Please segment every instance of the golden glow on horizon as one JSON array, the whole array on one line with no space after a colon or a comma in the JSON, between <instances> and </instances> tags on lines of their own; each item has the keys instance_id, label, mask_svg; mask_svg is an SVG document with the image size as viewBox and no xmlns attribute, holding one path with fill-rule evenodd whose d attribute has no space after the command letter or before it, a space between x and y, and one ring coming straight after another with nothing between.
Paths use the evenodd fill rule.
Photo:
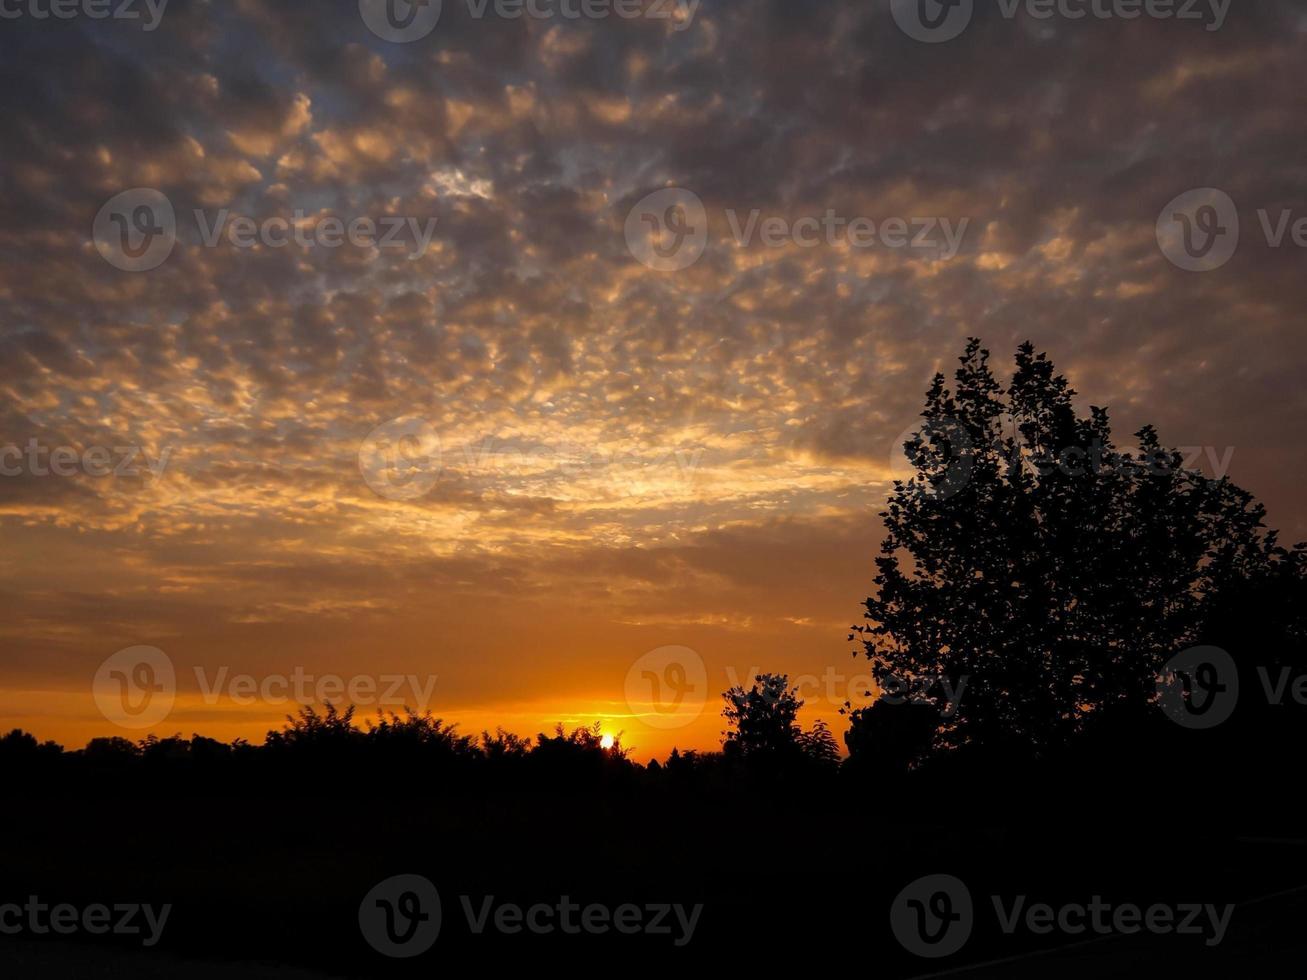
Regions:
<instances>
[{"instance_id":1,"label":"golden glow on horizon","mask_svg":"<svg viewBox=\"0 0 1307 980\"><path fill-rule=\"evenodd\" d=\"M356 22L337 37L349 70L325 79L283 5L241 4L222 18L175 25L187 57L142 57L152 82L126 110L114 85L75 85L46 49L13 52L34 83L64 94L12 104L15 167L0 191L20 199L25 220L5 227L0 296L15 315L0 336L0 470L0 576L0 720L76 749L93 737L193 734L260 743L297 705L203 695L223 672L257 680L294 674L437 678L426 706L470 736L502 728L523 737L603 723L636 759L721 746L721 694L755 670L837 681L806 684L803 721L846 727L839 710L869 668L845 639L873 585L884 503L935 371L950 373L968 335L985 339L1002 382L1017 342L1034 339L1090 404L1110 407L1118 436L1155 422L1168 442L1239 446L1231 476L1262 498L1287 539L1303 538L1302 463L1284 452L1301 426L1293 397L1260 404L1247 392L1279 389L1307 354L1307 336L1290 328L1303 281L1270 261L1256 277L1177 278L1155 236L1159 186L1136 162L1192 138L1192 106L1251 153L1275 124L1273 99L1250 115L1203 97L1204 84L1263 76L1291 104L1298 47L1232 34L1222 57L1182 44L1119 60L1120 106L1151 102L1148 118L1107 107L1111 86L1073 96L1016 86L998 105L936 103L912 85L892 87L856 126L835 112L813 116L801 138L785 126L761 166L737 148L755 143L760 121L789 118L793 93L757 67L747 6L726 4L685 29L685 71L665 73L663 32L548 31L523 48L452 35L417 60L396 46L363 44ZM923 249L740 241L729 225L822 214L919 217L970 222L951 258ZM168 718L146 732L116 728L91 701L91 681L106 657L145 643L176 661L177 701ZM632 253L622 227L643 194L673 184L699 194L711 219L702 256L673 276L650 269ZM163 266L139 275L100 258L94 209L133 186L167 196L183 228ZM328 218L436 220L427 247L237 247L226 233L204 242L221 213L321 232ZM850 4L844 19L800 18L787 25L784 62L822 92L847 94L846 67L894 34L850 29L861 14ZM664 703L623 680L646 653L672 644L696 650L707 670L707 690ZM1066 184L1062 176L1083 162L1087 113L1127 178ZM48 472L54 448L110 453L112 474ZM261 36L261 83L223 54L238 26ZM1294 164L1269 159L1263 188L1245 190L1249 209L1276 199ZM596 94L585 67L617 56L629 83ZM403 419L423 423L417 447L370 436ZM1039 138L1011 147L1012 118L1039 118ZM106 49L69 50L98 79ZM882 122L928 118L885 143ZM955 137L994 163L948 152ZM715 85L721 63L749 83Z\"/></svg>"}]
</instances>

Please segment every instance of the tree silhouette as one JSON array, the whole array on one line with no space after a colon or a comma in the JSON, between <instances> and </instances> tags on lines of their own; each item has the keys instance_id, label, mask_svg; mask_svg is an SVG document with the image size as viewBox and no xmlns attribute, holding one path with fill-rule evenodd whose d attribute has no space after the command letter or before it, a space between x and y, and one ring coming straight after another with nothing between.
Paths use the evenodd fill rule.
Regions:
<instances>
[{"instance_id":1,"label":"tree silhouette","mask_svg":"<svg viewBox=\"0 0 1307 980\"><path fill-rule=\"evenodd\" d=\"M324 751L338 749L361 738L362 734L352 723L357 708L351 704L342 711L334 704L328 703L320 714L313 705L304 706L294 716L286 715L288 724L280 732L269 731L266 737L266 745L272 748L319 750Z\"/></svg>"},{"instance_id":2,"label":"tree silhouette","mask_svg":"<svg viewBox=\"0 0 1307 980\"><path fill-rule=\"evenodd\" d=\"M727 704L722 714L733 728L725 733L724 748L727 754L757 759L764 758L778 759L797 754L800 729L796 722L796 716L803 703L798 697L797 689L788 688L788 675L763 674L756 677L756 683L747 691L741 686L733 687L722 695Z\"/></svg>"},{"instance_id":3,"label":"tree silhouette","mask_svg":"<svg viewBox=\"0 0 1307 980\"><path fill-rule=\"evenodd\" d=\"M532 739L522 737L498 727L494 735L487 731L481 732L480 747L486 758L493 761L510 760L519 760L526 757L532 747Z\"/></svg>"},{"instance_id":4,"label":"tree silhouette","mask_svg":"<svg viewBox=\"0 0 1307 980\"><path fill-rule=\"evenodd\" d=\"M770 769L780 771L797 766L832 768L839 763L838 747L826 724L820 720L806 733L795 720L804 703L798 696L798 689L789 687L788 675L762 674L755 678L756 683L747 691L741 686L733 687L722 695L726 703L723 714L732 728L724 733L723 751L727 759L747 761L755 770Z\"/></svg>"},{"instance_id":5,"label":"tree silhouette","mask_svg":"<svg viewBox=\"0 0 1307 980\"><path fill-rule=\"evenodd\" d=\"M866 624L856 627L878 684L897 682L921 693L919 701L944 709L944 683L969 682L954 714L933 712L934 749L981 748L1005 756L1041 757L1098 727L1140 716L1154 702L1157 672L1174 653L1201 640L1218 598L1283 554L1264 531L1262 508L1238 486L1183 468L1181 455L1163 447L1151 426L1139 430L1134 450L1115 447L1106 410L1093 406L1087 419L1075 414L1073 389L1028 342L1018 349L1011 383L1004 391L989 369L989 353L973 338L964 350L951 390L941 373L928 390L921 428L903 447L915 473L895 484L883 517L888 534L877 559L876 594L866 601ZM876 746L900 753L927 716L886 715L887 705L855 712L847 742L853 753Z\"/></svg>"},{"instance_id":6,"label":"tree silhouette","mask_svg":"<svg viewBox=\"0 0 1307 980\"><path fill-rule=\"evenodd\" d=\"M807 760L815 766L829 770L834 770L840 765L841 759L837 740L825 721L818 719L810 730L799 732L797 739L800 749Z\"/></svg>"},{"instance_id":7,"label":"tree silhouette","mask_svg":"<svg viewBox=\"0 0 1307 980\"><path fill-rule=\"evenodd\" d=\"M420 714L406 708L403 716L396 713L380 711L376 722L368 720L367 729L372 745L385 751L414 753L424 752L431 756L452 758L469 756L475 752L475 738L457 734L457 725L445 723L428 712Z\"/></svg>"},{"instance_id":8,"label":"tree silhouette","mask_svg":"<svg viewBox=\"0 0 1307 980\"><path fill-rule=\"evenodd\" d=\"M901 775L907 772L915 762L927 752L939 722L939 714L933 705L923 700L898 704L881 697L868 706L850 712L850 727L845 737L849 753L850 768L862 775L878 778Z\"/></svg>"}]
</instances>

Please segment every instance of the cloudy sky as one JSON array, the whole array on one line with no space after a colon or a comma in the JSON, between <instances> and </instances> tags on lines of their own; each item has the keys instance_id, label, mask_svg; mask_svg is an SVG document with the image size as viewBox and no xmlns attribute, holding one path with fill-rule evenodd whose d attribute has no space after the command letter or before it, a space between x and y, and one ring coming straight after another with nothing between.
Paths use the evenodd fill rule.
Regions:
<instances>
[{"instance_id":1,"label":"cloudy sky","mask_svg":"<svg viewBox=\"0 0 1307 980\"><path fill-rule=\"evenodd\" d=\"M844 639L868 591L897 438L913 423L934 370L950 370L968 335L982 337L1003 368L1024 338L1048 351L1088 404L1108 405L1122 436L1146 422L1259 495L1288 540L1307 538L1302 496L1307 245L1307 184L1307 12L1290 0L1191 5L1192 16L1125 16L1140 5L1066 1L1046 19L1011 3L979 3L935 34L898 0L645 0L629 5L543 3L517 18L510 3L451 0L427 8L349 0L172 0L164 6L71 3L69 17L46 16L50 0L4 0L0 27L0 448L0 721L79 746L92 735L123 734L91 697L95 672L117 650L155 646L176 671L176 704L150 731L258 738L294 705L230 696L231 676L434 677L431 708L468 729L600 722L645 754L715 744L722 725L716 694L755 668L803 674L812 717L840 726L836 707L866 671ZM640 696L651 676L708 702L671 726ZM1199 235L1224 235L1215 250L1187 263L1163 226L1185 208Z\"/></svg>"}]
</instances>

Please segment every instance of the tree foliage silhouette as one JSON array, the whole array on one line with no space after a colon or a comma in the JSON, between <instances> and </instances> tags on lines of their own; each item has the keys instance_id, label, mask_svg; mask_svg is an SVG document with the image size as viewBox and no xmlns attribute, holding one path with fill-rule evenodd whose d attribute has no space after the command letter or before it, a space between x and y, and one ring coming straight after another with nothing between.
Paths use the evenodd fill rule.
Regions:
<instances>
[{"instance_id":1,"label":"tree foliage silhouette","mask_svg":"<svg viewBox=\"0 0 1307 980\"><path fill-rule=\"evenodd\" d=\"M834 767L839 761L838 747L826 723L819 721L806 733L797 722L797 716L804 703L798 696L798 689L789 687L788 675L760 674L747 692L742 686L733 687L722 695L726 703L723 714L732 728L724 733L723 751L727 759L743 759L756 768L771 768L782 770L799 766Z\"/></svg>"},{"instance_id":2,"label":"tree foliage silhouette","mask_svg":"<svg viewBox=\"0 0 1307 980\"><path fill-rule=\"evenodd\" d=\"M951 388L937 374L927 394L922 427L903 447L915 473L895 483L883 518L888 532L877 560L876 593L866 601L865 625L855 627L878 683L902 682L921 693L915 704L945 705L941 679L968 679L966 694L950 718L938 709L924 743L937 751L970 747L1011 756L1041 757L1101 726L1136 718L1153 703L1158 670L1179 650L1201 642L1219 602L1277 562L1301 569L1301 551L1285 553L1263 527L1264 509L1234 484L1184 468L1181 454L1163 447L1152 426L1140 429L1133 449L1116 448L1105 408L1091 407L1088 419L1076 415L1071 386L1029 342L1018 348L1012 380L1005 390L991 372L988 352L973 338L967 345ZM903 755L928 716L887 718L884 704L853 711L849 750Z\"/></svg>"}]
</instances>

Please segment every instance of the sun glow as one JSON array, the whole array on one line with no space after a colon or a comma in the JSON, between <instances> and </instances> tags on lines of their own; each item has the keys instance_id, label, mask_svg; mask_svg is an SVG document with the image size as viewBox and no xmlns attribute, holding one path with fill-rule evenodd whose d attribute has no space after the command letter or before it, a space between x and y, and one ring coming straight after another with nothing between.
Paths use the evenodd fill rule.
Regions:
<instances>
[{"instance_id":1,"label":"sun glow","mask_svg":"<svg viewBox=\"0 0 1307 980\"><path fill-rule=\"evenodd\" d=\"M603 749L607 750L613 748L615 744L615 737L610 734L604 734L601 739L600 744Z\"/></svg>"}]
</instances>

